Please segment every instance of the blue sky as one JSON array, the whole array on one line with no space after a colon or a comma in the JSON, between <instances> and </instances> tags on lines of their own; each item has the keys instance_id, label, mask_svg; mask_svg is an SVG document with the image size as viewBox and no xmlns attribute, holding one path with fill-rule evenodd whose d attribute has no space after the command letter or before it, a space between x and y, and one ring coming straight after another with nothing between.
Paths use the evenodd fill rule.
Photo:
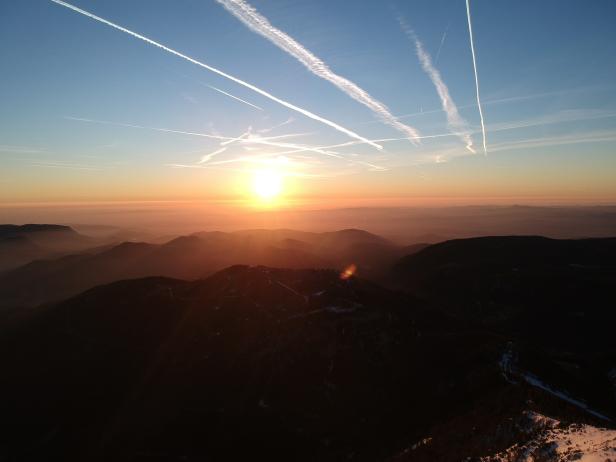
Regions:
<instances>
[{"instance_id":1,"label":"blue sky","mask_svg":"<svg viewBox=\"0 0 616 462\"><path fill-rule=\"evenodd\" d=\"M488 156L484 158L464 0L396 1L250 1L259 13L326 63L333 72L351 81L389 109L403 123L426 135L448 135L414 142L407 139L383 143L382 152L367 144L332 149L334 156L308 151L286 154L293 149L237 142L215 157L216 161L245 159L216 166L199 160L220 148L221 140L78 120L74 118L233 137L241 136L250 126L254 137L294 134L284 142L311 148L354 141L347 135L308 118L231 81L119 31L46 0L3 2L0 8L0 54L2 58L0 132L0 200L63 200L150 197L159 199L217 196L235 181L236 175L265 161L277 162L284 156L285 174L298 176L303 192L336 192L341 184L355 195L472 194L514 196L525 191L571 197L586 193L603 201L616 201L616 152L616 3L610 0L578 1L512 1L472 0L471 9L481 95L487 133ZM378 119L375 113L323 79L212 0L97 0L75 0L74 5L215 67L369 139L406 138L405 134ZM471 155L449 124L433 82L419 61L413 39L403 32L399 20L405 20L432 59L478 152ZM212 86L258 106L262 111L215 91Z\"/></svg>"}]
</instances>

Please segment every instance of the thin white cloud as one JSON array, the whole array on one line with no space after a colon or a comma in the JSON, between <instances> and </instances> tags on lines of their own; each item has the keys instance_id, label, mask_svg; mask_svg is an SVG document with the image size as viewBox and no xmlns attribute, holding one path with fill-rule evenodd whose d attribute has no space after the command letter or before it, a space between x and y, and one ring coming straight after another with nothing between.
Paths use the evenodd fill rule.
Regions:
<instances>
[{"instance_id":1,"label":"thin white cloud","mask_svg":"<svg viewBox=\"0 0 616 462\"><path fill-rule=\"evenodd\" d=\"M470 8L469 0L466 0L467 21L468 23L469 35L472 58L474 74L476 91L476 95L477 105L479 113L482 132L482 139L483 143L484 155L487 155L487 150L486 133L483 114L480 98L479 82L477 70L476 60L472 27Z\"/></svg>"},{"instance_id":2,"label":"thin white cloud","mask_svg":"<svg viewBox=\"0 0 616 462\"><path fill-rule=\"evenodd\" d=\"M31 154L32 153L42 153L47 150L28 146L14 145L0 145L0 152L17 153Z\"/></svg>"},{"instance_id":3,"label":"thin white cloud","mask_svg":"<svg viewBox=\"0 0 616 462\"><path fill-rule=\"evenodd\" d=\"M567 145L593 143L612 142L616 142L616 131L611 131L607 130L603 131L600 130L583 133L570 134L557 136L547 137L532 138L501 143L490 147L492 151L505 151L521 149L526 149Z\"/></svg>"},{"instance_id":4,"label":"thin white cloud","mask_svg":"<svg viewBox=\"0 0 616 462\"><path fill-rule=\"evenodd\" d=\"M262 15L254 8L243 0L216 0L232 14L255 32L261 35L295 58L311 72L321 78L328 81L352 98L370 109L382 121L403 133L412 141L416 141L420 133L414 128L398 121L390 112L386 105L372 97L369 93L350 80L333 72L326 63L301 44L284 32L272 25L267 18Z\"/></svg>"},{"instance_id":5,"label":"thin white cloud","mask_svg":"<svg viewBox=\"0 0 616 462\"><path fill-rule=\"evenodd\" d=\"M473 146L473 140L468 130L466 121L464 121L460 115L456 105L451 96L448 87L444 82L439 71L434 66L430 55L425 49L423 45L414 32L403 19L399 16L398 20L403 31L415 44L416 52L422 67L433 83L440 98L442 107L446 114L448 126L465 144L466 147L470 152L475 153Z\"/></svg>"},{"instance_id":6,"label":"thin white cloud","mask_svg":"<svg viewBox=\"0 0 616 462\"><path fill-rule=\"evenodd\" d=\"M222 90L216 87L211 85L207 85L208 87L209 88L229 97L240 102L244 104L252 107L258 110L262 110L264 109L254 104L240 98Z\"/></svg>"},{"instance_id":7,"label":"thin white cloud","mask_svg":"<svg viewBox=\"0 0 616 462\"><path fill-rule=\"evenodd\" d=\"M588 120L596 120L616 117L616 111L609 111L593 109L568 109L536 117L510 122L488 125L489 132L512 130L541 126L550 125Z\"/></svg>"},{"instance_id":8,"label":"thin white cloud","mask_svg":"<svg viewBox=\"0 0 616 462\"><path fill-rule=\"evenodd\" d=\"M334 122L295 105L279 98L264 90L256 86L204 63L179 52L151 39L116 24L70 4L60 0L51 0L51 1L104 24L121 31L179 57L228 79L253 91L285 107L326 125L351 137L364 142L382 151L382 146L365 138L358 134Z\"/></svg>"},{"instance_id":9,"label":"thin white cloud","mask_svg":"<svg viewBox=\"0 0 616 462\"><path fill-rule=\"evenodd\" d=\"M67 162L59 161L33 161L28 164L34 167L47 168L64 169L77 170L98 171L103 169L97 166L88 165L82 164L75 164Z\"/></svg>"}]
</instances>

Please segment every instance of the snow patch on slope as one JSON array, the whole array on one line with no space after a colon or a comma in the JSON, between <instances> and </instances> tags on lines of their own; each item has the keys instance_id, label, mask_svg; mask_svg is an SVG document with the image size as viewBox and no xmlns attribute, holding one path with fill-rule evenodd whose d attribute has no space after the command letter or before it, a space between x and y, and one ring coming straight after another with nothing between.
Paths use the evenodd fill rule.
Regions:
<instances>
[{"instance_id":1,"label":"snow patch on slope","mask_svg":"<svg viewBox=\"0 0 616 462\"><path fill-rule=\"evenodd\" d=\"M536 435L528 441L514 445L502 452L494 455L481 458L481 462L533 462L537 461L552 462L577 461L584 462L602 462L616 460L616 430L595 427L590 425L576 424L562 426L558 421L537 413L526 413L530 420L529 433L536 431Z\"/></svg>"}]
</instances>

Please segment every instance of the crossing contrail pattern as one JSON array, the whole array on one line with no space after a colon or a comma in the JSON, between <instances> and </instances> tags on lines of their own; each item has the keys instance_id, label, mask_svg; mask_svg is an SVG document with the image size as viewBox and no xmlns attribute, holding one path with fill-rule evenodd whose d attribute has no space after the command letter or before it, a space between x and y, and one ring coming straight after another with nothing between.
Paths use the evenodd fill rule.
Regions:
<instances>
[{"instance_id":1,"label":"crossing contrail pattern","mask_svg":"<svg viewBox=\"0 0 616 462\"><path fill-rule=\"evenodd\" d=\"M401 123L389 110L386 105L372 97L369 93L350 80L333 72L325 62L289 35L272 25L267 18L262 15L254 8L243 0L217 0L222 6L252 30L261 35L303 64L311 73L331 83L353 99L367 107L383 122L403 133L412 141L416 143L419 138L419 132L413 127Z\"/></svg>"},{"instance_id":2,"label":"crossing contrail pattern","mask_svg":"<svg viewBox=\"0 0 616 462\"><path fill-rule=\"evenodd\" d=\"M475 82L476 90L476 96L478 109L479 113L482 132L484 155L487 155L487 151L486 134L485 128L482 108L480 98L479 83L476 63L476 59L473 36L470 9L470 0L466 0L466 6L468 26L469 31L470 45L472 56L473 65Z\"/></svg>"},{"instance_id":3,"label":"crossing contrail pattern","mask_svg":"<svg viewBox=\"0 0 616 462\"><path fill-rule=\"evenodd\" d=\"M444 82L439 71L434 66L430 56L424 48L422 42L416 37L414 37L417 54L423 69L429 76L436 89L447 117L447 122L450 129L458 135L465 144L467 149L474 154L473 142L464 120L460 115L457 107L450 94L447 86Z\"/></svg>"},{"instance_id":4,"label":"crossing contrail pattern","mask_svg":"<svg viewBox=\"0 0 616 462\"><path fill-rule=\"evenodd\" d=\"M228 79L253 91L281 105L319 122L329 126L340 132L344 133L348 136L364 142L382 151L382 146L334 122L295 105L279 98L256 86L218 69L188 56L151 39L123 27L75 6L60 0L50 0L53 2L123 32L190 62Z\"/></svg>"},{"instance_id":5,"label":"crossing contrail pattern","mask_svg":"<svg viewBox=\"0 0 616 462\"><path fill-rule=\"evenodd\" d=\"M446 114L448 127L454 133L464 142L466 147L470 152L475 153L473 146L473 141L465 120L460 115L457 107L439 71L435 68L430 55L426 50L414 31L407 23L403 17L399 16L398 21L403 31L415 45L417 56L424 71L428 76L433 84L441 101L442 109Z\"/></svg>"}]
</instances>

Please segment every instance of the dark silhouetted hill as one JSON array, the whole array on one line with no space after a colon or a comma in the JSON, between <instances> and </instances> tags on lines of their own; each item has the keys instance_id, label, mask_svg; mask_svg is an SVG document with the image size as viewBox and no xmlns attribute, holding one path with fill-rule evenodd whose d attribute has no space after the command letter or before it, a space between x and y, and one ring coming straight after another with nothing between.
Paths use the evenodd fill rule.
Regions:
<instances>
[{"instance_id":1,"label":"dark silhouetted hill","mask_svg":"<svg viewBox=\"0 0 616 462\"><path fill-rule=\"evenodd\" d=\"M590 344L599 345L610 337L606 327L616 320L616 313L609 302L616 283L616 239L557 240L540 237L511 236L475 238L449 241L433 245L401 259L394 267L393 274L400 286L420 294L426 298L445 307L450 314L494 328L502 325L509 333L516 332L549 341L554 340L554 332L560 338L567 337L562 334L568 331L570 343L579 343L575 337L584 334Z\"/></svg>"}]
</instances>

